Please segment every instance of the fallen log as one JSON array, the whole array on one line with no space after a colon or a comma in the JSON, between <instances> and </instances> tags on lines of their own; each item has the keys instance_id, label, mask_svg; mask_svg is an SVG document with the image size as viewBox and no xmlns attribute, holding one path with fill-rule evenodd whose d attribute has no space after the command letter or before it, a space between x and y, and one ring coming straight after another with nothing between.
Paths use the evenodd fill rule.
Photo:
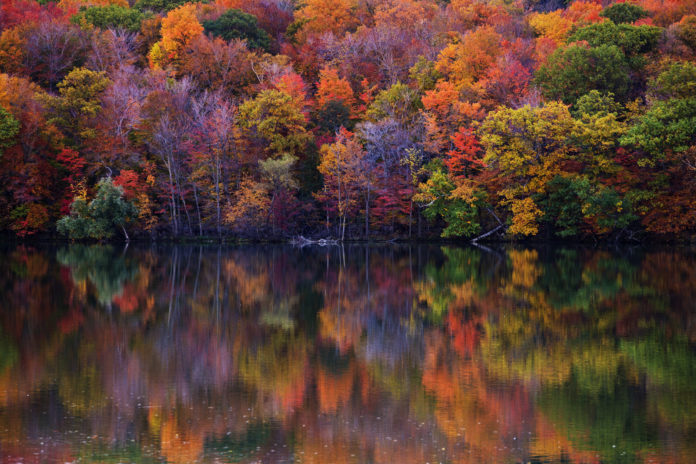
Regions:
<instances>
[{"instance_id":1,"label":"fallen log","mask_svg":"<svg viewBox=\"0 0 696 464\"><path fill-rule=\"evenodd\" d=\"M290 242L292 245L302 247L311 245L324 246L331 246L339 244L338 240L332 239L321 239L317 240L309 239L303 236L294 237Z\"/></svg>"},{"instance_id":2,"label":"fallen log","mask_svg":"<svg viewBox=\"0 0 696 464\"><path fill-rule=\"evenodd\" d=\"M504 224L500 224L500 225L489 231L471 240L471 244L476 244L479 240L489 236L495 233L501 229L504 228Z\"/></svg>"}]
</instances>

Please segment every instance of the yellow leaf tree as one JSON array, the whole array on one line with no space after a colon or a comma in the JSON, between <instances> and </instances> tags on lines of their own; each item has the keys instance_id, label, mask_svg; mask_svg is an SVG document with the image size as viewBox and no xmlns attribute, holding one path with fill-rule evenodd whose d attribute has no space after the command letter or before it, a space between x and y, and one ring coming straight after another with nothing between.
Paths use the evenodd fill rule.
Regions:
<instances>
[{"instance_id":1,"label":"yellow leaf tree","mask_svg":"<svg viewBox=\"0 0 696 464\"><path fill-rule=\"evenodd\" d=\"M202 34L204 29L196 17L196 6L193 4L185 4L171 11L163 18L161 28L162 39L154 44L148 56L151 66L156 68L158 67L162 68L171 63L175 65L181 56L181 53L188 44L194 39Z\"/></svg>"},{"instance_id":2,"label":"yellow leaf tree","mask_svg":"<svg viewBox=\"0 0 696 464\"><path fill-rule=\"evenodd\" d=\"M540 107L532 107L528 105L518 109L504 108L490 114L481 127L481 142L486 151L484 162L490 167L497 170L501 185L506 185L498 194L502 197L501 203L509 206L512 217L512 225L508 232L514 235L535 235L538 231L537 223L542 214L533 197L546 192L548 182L562 171L562 163L571 156L569 140L575 129L575 122L566 106L559 102L552 102Z\"/></svg>"}]
</instances>

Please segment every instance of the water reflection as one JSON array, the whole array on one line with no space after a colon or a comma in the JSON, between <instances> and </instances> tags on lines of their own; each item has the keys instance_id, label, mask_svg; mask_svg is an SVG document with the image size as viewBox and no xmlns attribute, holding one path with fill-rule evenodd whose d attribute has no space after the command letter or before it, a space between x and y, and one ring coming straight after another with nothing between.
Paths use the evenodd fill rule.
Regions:
<instances>
[{"instance_id":1,"label":"water reflection","mask_svg":"<svg viewBox=\"0 0 696 464\"><path fill-rule=\"evenodd\" d=\"M687 251L607 251L547 248L487 250L451 247L349 247L345 248L219 247L123 248L103 246L67 246L57 249L22 246L0 250L0 454L3 462L313 462L317 463L648 462L696 462L696 256Z\"/></svg>"}]
</instances>

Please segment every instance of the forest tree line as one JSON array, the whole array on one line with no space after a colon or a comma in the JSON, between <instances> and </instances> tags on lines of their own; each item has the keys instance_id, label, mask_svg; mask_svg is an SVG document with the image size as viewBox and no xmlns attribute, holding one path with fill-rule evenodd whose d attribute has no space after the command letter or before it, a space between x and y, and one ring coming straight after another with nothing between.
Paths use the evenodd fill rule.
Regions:
<instances>
[{"instance_id":1,"label":"forest tree line","mask_svg":"<svg viewBox=\"0 0 696 464\"><path fill-rule=\"evenodd\" d=\"M590 0L214 0L195 2L176 0L6 0L0 8L0 230L21 237L61 233L73 238L198 236L276 238L299 235L341 238L560 238L633 240L687 238L696 230L696 3L686 0L642 0L616 3Z\"/></svg>"}]
</instances>

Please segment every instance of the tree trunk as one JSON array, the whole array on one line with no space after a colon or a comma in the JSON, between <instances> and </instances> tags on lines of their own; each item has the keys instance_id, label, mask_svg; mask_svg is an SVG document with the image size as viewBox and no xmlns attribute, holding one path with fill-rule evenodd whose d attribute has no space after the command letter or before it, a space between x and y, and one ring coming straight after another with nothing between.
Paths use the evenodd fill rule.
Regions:
<instances>
[{"instance_id":1,"label":"tree trunk","mask_svg":"<svg viewBox=\"0 0 696 464\"><path fill-rule=\"evenodd\" d=\"M365 234L366 240L370 241L369 240L369 222L370 208L369 210L370 194L371 184L368 178L367 189L365 207Z\"/></svg>"},{"instance_id":2,"label":"tree trunk","mask_svg":"<svg viewBox=\"0 0 696 464\"><path fill-rule=\"evenodd\" d=\"M194 200L195 200L198 219L199 236L202 236L202 223L200 209L197 193L197 189L195 183L193 183Z\"/></svg>"},{"instance_id":3,"label":"tree trunk","mask_svg":"<svg viewBox=\"0 0 696 464\"><path fill-rule=\"evenodd\" d=\"M412 219L413 205L413 201L412 197L410 201L409 212L409 241L412 237Z\"/></svg>"},{"instance_id":4,"label":"tree trunk","mask_svg":"<svg viewBox=\"0 0 696 464\"><path fill-rule=\"evenodd\" d=\"M168 172L170 183L170 187L171 203L170 201L171 211L172 223L174 231L174 235L177 236L178 234L178 224L176 210L177 210L175 196L173 175L171 167L171 158L172 157L168 156L168 160L166 164Z\"/></svg>"},{"instance_id":5,"label":"tree trunk","mask_svg":"<svg viewBox=\"0 0 696 464\"><path fill-rule=\"evenodd\" d=\"M125 239L126 243L129 243L129 236L123 224L120 224L120 226L124 234Z\"/></svg>"}]
</instances>

